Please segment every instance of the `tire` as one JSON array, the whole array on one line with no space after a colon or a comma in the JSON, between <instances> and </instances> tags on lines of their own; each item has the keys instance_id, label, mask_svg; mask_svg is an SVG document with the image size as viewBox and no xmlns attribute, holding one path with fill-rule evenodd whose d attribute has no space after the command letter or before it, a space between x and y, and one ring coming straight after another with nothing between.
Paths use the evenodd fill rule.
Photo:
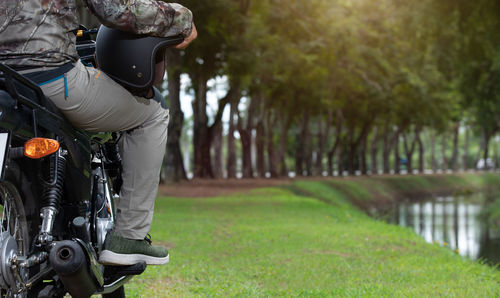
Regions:
<instances>
[{"instance_id":1,"label":"tire","mask_svg":"<svg viewBox=\"0 0 500 298\"><path fill-rule=\"evenodd\" d=\"M6 171L4 180L0 184L0 235L4 235L0 240L0 248L4 243L8 243L4 239L10 235L17 245L17 250L16 254L19 256L25 256L29 255L32 248L32 243L37 232L38 228L38 205L33 194L33 185L20 169L17 164L11 161ZM12 283L12 276L7 275L6 277L1 277L0 283L5 286L1 291L3 296L13 296L10 290L5 288L6 284ZM37 272L39 268L35 267L21 271L21 278L26 281L31 276ZM0 255L0 270L6 265L2 260L3 255ZM24 293L15 297L27 297L29 293Z\"/></svg>"},{"instance_id":2,"label":"tire","mask_svg":"<svg viewBox=\"0 0 500 298\"><path fill-rule=\"evenodd\" d=\"M36 177L35 170L30 167L26 171L22 171L17 163L11 161L6 171L4 181L0 185L10 184L12 188L15 188L21 199L19 206L20 209L24 209L24 214L25 214L29 237L29 249L32 250L34 241L39 232L39 226L41 223L40 215L41 201L35 194L42 193L43 189L41 185L38 182L39 177ZM30 173L32 175L27 175L26 173Z\"/></svg>"},{"instance_id":3,"label":"tire","mask_svg":"<svg viewBox=\"0 0 500 298\"><path fill-rule=\"evenodd\" d=\"M126 297L125 292L124 286L121 286L121 287L114 291L114 292L107 294L103 294L102 297L105 298L124 298Z\"/></svg>"}]
</instances>

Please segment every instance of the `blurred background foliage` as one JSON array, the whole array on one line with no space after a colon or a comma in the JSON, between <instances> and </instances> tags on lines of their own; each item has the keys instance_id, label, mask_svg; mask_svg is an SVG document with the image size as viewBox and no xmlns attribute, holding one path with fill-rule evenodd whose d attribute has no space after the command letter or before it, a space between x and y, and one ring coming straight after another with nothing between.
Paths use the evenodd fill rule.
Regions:
<instances>
[{"instance_id":1,"label":"blurred background foliage","mask_svg":"<svg viewBox=\"0 0 500 298\"><path fill-rule=\"evenodd\" d=\"M463 0L421 1L381 0L221 0L204 1L186 0L178 2L192 10L199 35L198 39L184 51L171 50L167 54L167 84L163 85L171 110L168 151L165 161L164 179L176 181L190 177L200 178L273 177L296 175L345 175L467 170L473 168L490 169L499 167L498 145L500 98L500 2L487 0L467 1ZM209 108L206 97L215 87L211 83L216 79L224 81L224 95L219 97L215 108ZM181 100L192 100L192 112L185 120ZM87 17L82 9L82 21L88 25L95 21ZM181 88L182 78L186 78L188 90Z\"/></svg>"}]
</instances>

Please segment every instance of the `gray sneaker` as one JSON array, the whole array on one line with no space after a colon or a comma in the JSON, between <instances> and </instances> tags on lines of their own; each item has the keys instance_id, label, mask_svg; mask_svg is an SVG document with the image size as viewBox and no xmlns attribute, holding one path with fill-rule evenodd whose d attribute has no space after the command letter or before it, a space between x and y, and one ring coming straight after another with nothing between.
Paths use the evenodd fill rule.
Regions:
<instances>
[{"instance_id":1,"label":"gray sneaker","mask_svg":"<svg viewBox=\"0 0 500 298\"><path fill-rule=\"evenodd\" d=\"M159 265L168 263L169 259L168 250L160 246L152 246L150 237L143 240L136 240L124 238L117 232L112 231L107 234L105 245L105 249L100 253L99 260L100 263L106 265L132 265L141 262L146 262L147 265Z\"/></svg>"}]
</instances>

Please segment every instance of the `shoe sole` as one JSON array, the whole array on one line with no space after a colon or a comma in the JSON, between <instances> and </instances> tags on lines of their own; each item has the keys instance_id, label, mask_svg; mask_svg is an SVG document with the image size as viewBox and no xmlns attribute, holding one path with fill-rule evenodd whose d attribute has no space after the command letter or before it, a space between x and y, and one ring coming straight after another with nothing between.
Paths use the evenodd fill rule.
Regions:
<instances>
[{"instance_id":1,"label":"shoe sole","mask_svg":"<svg viewBox=\"0 0 500 298\"><path fill-rule=\"evenodd\" d=\"M147 265L160 265L165 264L169 262L169 255L162 258L158 257L154 257L141 254L119 254L108 250L101 251L98 262L104 265L133 265L140 262L146 262Z\"/></svg>"}]
</instances>

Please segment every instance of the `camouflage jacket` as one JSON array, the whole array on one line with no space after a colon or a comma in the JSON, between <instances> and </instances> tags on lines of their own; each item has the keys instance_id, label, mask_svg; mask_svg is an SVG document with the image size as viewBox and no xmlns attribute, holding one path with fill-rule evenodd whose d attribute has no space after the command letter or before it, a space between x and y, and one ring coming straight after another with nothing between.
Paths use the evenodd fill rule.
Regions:
<instances>
[{"instance_id":1,"label":"camouflage jacket","mask_svg":"<svg viewBox=\"0 0 500 298\"><path fill-rule=\"evenodd\" d=\"M75 61L79 58L76 52L74 31L79 25L76 8L76 0L0 0L0 61L14 67L29 67L58 66L71 61ZM188 36L192 29L192 15L190 11L179 4L150 0L83 0L87 7L103 24L117 29L139 34L145 34L163 37L179 35Z\"/></svg>"}]
</instances>

